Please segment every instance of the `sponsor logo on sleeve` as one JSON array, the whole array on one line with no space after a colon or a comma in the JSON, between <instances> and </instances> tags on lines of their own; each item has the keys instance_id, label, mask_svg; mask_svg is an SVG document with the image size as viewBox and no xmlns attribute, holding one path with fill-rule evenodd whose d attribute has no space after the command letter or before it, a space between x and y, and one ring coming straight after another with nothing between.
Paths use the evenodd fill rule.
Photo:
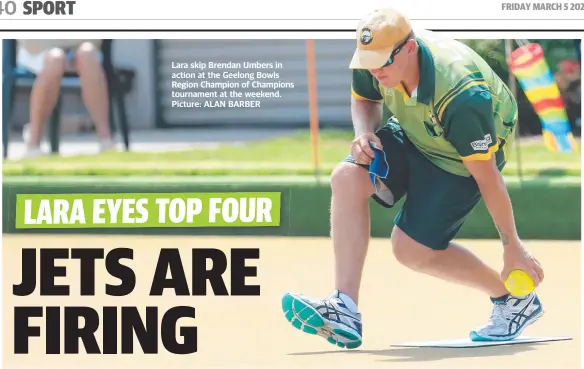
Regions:
<instances>
[{"instance_id":1,"label":"sponsor logo on sleeve","mask_svg":"<svg viewBox=\"0 0 584 369\"><path fill-rule=\"evenodd\" d=\"M492 139L490 134L484 135L484 139L471 142L471 147L476 151L483 151L488 150L489 146L492 142Z\"/></svg>"}]
</instances>

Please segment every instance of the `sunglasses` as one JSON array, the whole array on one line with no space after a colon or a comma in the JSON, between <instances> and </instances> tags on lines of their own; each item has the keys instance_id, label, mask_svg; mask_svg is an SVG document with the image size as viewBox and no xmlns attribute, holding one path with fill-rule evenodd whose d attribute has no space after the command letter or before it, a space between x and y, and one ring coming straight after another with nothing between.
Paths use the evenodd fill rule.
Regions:
<instances>
[{"instance_id":1,"label":"sunglasses","mask_svg":"<svg viewBox=\"0 0 584 369\"><path fill-rule=\"evenodd\" d=\"M389 57L387 61L382 67L383 68L393 64L394 60L394 58L401 50L407 43L412 38L413 34L409 33L407 37L393 50Z\"/></svg>"}]
</instances>

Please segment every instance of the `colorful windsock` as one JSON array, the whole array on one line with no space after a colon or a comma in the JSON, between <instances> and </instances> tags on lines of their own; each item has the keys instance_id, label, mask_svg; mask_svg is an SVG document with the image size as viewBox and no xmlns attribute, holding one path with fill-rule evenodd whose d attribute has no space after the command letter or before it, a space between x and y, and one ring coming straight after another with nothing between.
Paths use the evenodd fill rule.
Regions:
<instances>
[{"instance_id":1,"label":"colorful windsock","mask_svg":"<svg viewBox=\"0 0 584 369\"><path fill-rule=\"evenodd\" d=\"M541 121L544 141L546 146L553 151L568 152L576 149L576 142L572 133L562 97L544 55L542 47L537 43L529 43L513 51L508 61L511 70L516 77L527 98L532 104Z\"/></svg>"}]
</instances>

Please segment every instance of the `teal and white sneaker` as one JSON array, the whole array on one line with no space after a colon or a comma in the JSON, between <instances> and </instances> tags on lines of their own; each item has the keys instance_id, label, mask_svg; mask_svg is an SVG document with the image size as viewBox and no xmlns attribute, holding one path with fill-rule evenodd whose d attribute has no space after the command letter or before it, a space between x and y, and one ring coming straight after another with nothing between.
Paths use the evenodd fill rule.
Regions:
<instances>
[{"instance_id":1,"label":"teal and white sneaker","mask_svg":"<svg viewBox=\"0 0 584 369\"><path fill-rule=\"evenodd\" d=\"M480 328L471 331L470 338L473 341L505 341L514 339L520 335L526 327L537 321L544 313L543 307L539 299L535 293L530 294L521 298L510 295L503 301L498 302L494 302L493 310L491 317L486 325Z\"/></svg>"},{"instance_id":2,"label":"teal and white sneaker","mask_svg":"<svg viewBox=\"0 0 584 369\"><path fill-rule=\"evenodd\" d=\"M362 342L362 329L361 314L352 312L339 297L339 293L336 289L330 296L324 299L314 300L300 294L292 293L286 293L282 299L282 309L287 320L296 328L308 334L323 336L330 343L342 348L353 349L359 347Z\"/></svg>"}]
</instances>

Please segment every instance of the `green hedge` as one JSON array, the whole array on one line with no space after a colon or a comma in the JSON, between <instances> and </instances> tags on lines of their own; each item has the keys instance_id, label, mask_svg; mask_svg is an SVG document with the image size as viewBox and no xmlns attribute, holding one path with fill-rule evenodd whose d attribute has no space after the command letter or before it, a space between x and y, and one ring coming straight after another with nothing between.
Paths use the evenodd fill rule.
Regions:
<instances>
[{"instance_id":1,"label":"green hedge","mask_svg":"<svg viewBox=\"0 0 584 369\"><path fill-rule=\"evenodd\" d=\"M106 178L93 178L62 180L45 177L35 182L29 178L15 178L5 177L3 185L3 233L73 233L127 234L206 235L270 235L293 236L329 236L330 187L327 180L319 184L310 180L299 181L294 179L273 181L259 178L254 182L223 179L201 179L191 180L146 178L142 179L114 180ZM52 193L181 192L202 192L207 191L219 192L240 191L278 191L282 193L281 227L251 228L171 228L64 230L17 230L14 226L14 215L15 195L21 193ZM558 239L581 240L581 185L579 181L553 182L540 179L522 182L509 182L508 187L513 203L518 230L523 239ZM459 234L458 238L497 238L497 233L486 207L481 203L475 210ZM393 209L385 209L371 201L372 219L371 230L373 237L386 237L390 234L394 217L401 204Z\"/></svg>"}]
</instances>

